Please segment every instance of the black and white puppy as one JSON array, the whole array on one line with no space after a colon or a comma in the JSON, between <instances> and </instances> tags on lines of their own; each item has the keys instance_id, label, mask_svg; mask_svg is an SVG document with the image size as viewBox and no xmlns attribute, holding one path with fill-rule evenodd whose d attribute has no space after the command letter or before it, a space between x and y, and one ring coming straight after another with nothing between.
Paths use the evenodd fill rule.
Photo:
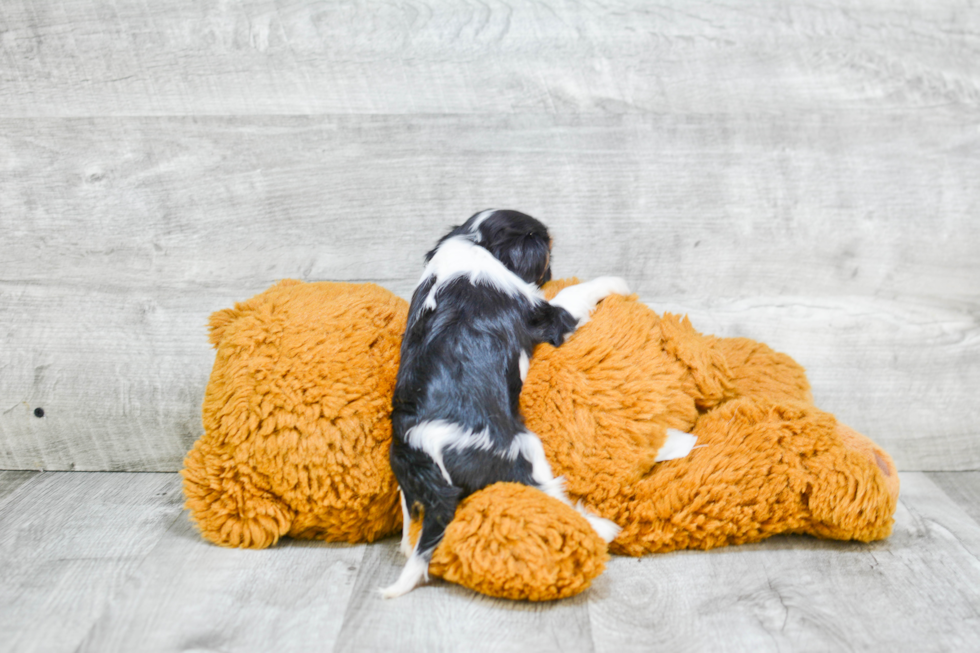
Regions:
<instances>
[{"instance_id":1,"label":"black and white puppy","mask_svg":"<svg viewBox=\"0 0 980 653\"><path fill-rule=\"evenodd\" d=\"M628 287L621 278L603 277L562 290L551 302L545 300L539 286L550 279L551 238L543 223L518 211L490 210L476 214L442 238L426 258L427 264L411 301L393 400L391 465L400 487L404 523L402 551L410 558L397 581L381 592L386 599L403 595L427 579L428 564L456 510L458 502L470 494L497 481L519 482L539 489L568 504L561 479L555 479L538 436L526 430L519 409L519 397L534 346L545 341L557 347L587 318L597 302L611 293L628 294ZM610 542L618 532L618 525L581 509L598 534ZM409 524L421 511L422 529L414 548L409 544Z\"/></svg>"}]
</instances>

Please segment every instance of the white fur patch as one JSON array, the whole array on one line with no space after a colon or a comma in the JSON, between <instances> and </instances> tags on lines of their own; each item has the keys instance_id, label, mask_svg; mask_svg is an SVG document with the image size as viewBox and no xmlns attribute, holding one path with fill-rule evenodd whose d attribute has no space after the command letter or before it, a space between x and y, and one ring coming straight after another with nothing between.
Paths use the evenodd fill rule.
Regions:
<instances>
[{"instance_id":1,"label":"white fur patch","mask_svg":"<svg viewBox=\"0 0 980 653\"><path fill-rule=\"evenodd\" d=\"M488 451L493 449L493 443L486 429L477 433L451 422L439 420L421 422L406 433L406 442L414 449L423 451L435 461L447 483L452 484L452 480L445 465L443 456L446 449L460 450L469 448ZM517 449L512 445L511 450L505 453L513 460L517 455Z\"/></svg>"},{"instance_id":2,"label":"white fur patch","mask_svg":"<svg viewBox=\"0 0 980 653\"><path fill-rule=\"evenodd\" d=\"M615 522L596 515L580 504L576 504L575 509L585 518L600 537L607 543L612 542L618 535L621 529Z\"/></svg>"},{"instance_id":3,"label":"white fur patch","mask_svg":"<svg viewBox=\"0 0 980 653\"><path fill-rule=\"evenodd\" d=\"M474 233L476 237L476 242L479 242L483 239L478 230L483 221L488 217L496 212L496 209L491 209L489 210L485 210L476 215L470 229L471 233Z\"/></svg>"},{"instance_id":4,"label":"white fur patch","mask_svg":"<svg viewBox=\"0 0 980 653\"><path fill-rule=\"evenodd\" d=\"M482 284L491 286L511 296L524 296L534 303L543 299L541 289L524 281L508 269L487 250L464 236L456 236L446 240L441 244L424 270L417 287L432 277L436 277L424 303L425 308L436 309L435 296L440 288L447 283L460 277L467 277L473 285Z\"/></svg>"},{"instance_id":5,"label":"white fur patch","mask_svg":"<svg viewBox=\"0 0 980 653\"><path fill-rule=\"evenodd\" d=\"M436 463L447 483L452 484L452 480L444 464L443 455L443 449L451 444L467 440L472 437L472 432L452 423L440 420L421 422L406 432L406 442L412 448L425 452Z\"/></svg>"},{"instance_id":6,"label":"white fur patch","mask_svg":"<svg viewBox=\"0 0 980 653\"><path fill-rule=\"evenodd\" d=\"M655 462L667 461L685 457L689 454L694 447L697 441L697 436L675 429L667 429L667 439L658 452Z\"/></svg>"},{"instance_id":7,"label":"white fur patch","mask_svg":"<svg viewBox=\"0 0 980 653\"><path fill-rule=\"evenodd\" d=\"M617 277L599 277L590 281L567 287L559 292L549 303L564 308L574 317L578 320L578 326L584 325L588 321L590 313L599 301L611 294L618 294L625 295L629 294L629 288L625 280Z\"/></svg>"},{"instance_id":8,"label":"white fur patch","mask_svg":"<svg viewBox=\"0 0 980 653\"><path fill-rule=\"evenodd\" d=\"M564 491L564 479L560 477L555 478L552 471L539 438L535 433L525 432L515 437L515 442L524 456L532 465L532 478L541 490L546 494L572 507L581 514L604 541L611 542L619 533L620 527L610 520L597 516L580 503L573 505Z\"/></svg>"},{"instance_id":9,"label":"white fur patch","mask_svg":"<svg viewBox=\"0 0 980 653\"><path fill-rule=\"evenodd\" d=\"M381 590L381 596L386 599L396 598L405 594L428 580L428 563L417 551L413 551L396 582L388 587Z\"/></svg>"},{"instance_id":10,"label":"white fur patch","mask_svg":"<svg viewBox=\"0 0 980 653\"><path fill-rule=\"evenodd\" d=\"M529 368L529 358L527 352L522 350L520 355L519 364L519 368L520 378L523 384L526 380Z\"/></svg>"},{"instance_id":11,"label":"white fur patch","mask_svg":"<svg viewBox=\"0 0 980 653\"><path fill-rule=\"evenodd\" d=\"M402 539L400 545L400 551L404 556L409 557L412 551L412 546L410 540L411 517L404 494L399 489L400 501L403 518L403 528Z\"/></svg>"},{"instance_id":12,"label":"white fur patch","mask_svg":"<svg viewBox=\"0 0 980 653\"><path fill-rule=\"evenodd\" d=\"M518 451L532 466L532 479L543 487L556 483L554 477L539 437L532 432L526 431L516 436L512 445L512 458L516 459ZM563 484L560 480L557 485L562 497L564 497ZM549 490L544 491L550 495Z\"/></svg>"}]
</instances>

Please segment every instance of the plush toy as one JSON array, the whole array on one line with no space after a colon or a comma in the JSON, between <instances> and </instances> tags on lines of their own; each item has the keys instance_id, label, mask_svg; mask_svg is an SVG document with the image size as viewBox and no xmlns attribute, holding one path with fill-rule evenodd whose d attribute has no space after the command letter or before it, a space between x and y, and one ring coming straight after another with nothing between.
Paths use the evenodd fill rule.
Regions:
<instances>
[{"instance_id":1,"label":"plush toy","mask_svg":"<svg viewBox=\"0 0 980 653\"><path fill-rule=\"evenodd\" d=\"M527 426L540 436L555 475L564 475L568 495L623 528L608 548L612 553L632 555L757 541L778 533L805 533L828 539L871 541L889 536L898 493L898 477L889 455L873 443L813 406L804 370L788 357L748 339L702 336L685 319L656 313L632 297L609 296L571 338L558 349L543 343L535 351L520 399ZM286 536L366 543L399 530L401 519L396 485L387 458L391 434L388 416L408 304L375 284L283 282L258 296L211 316L211 340L218 351L203 405L205 433L188 454L183 472L187 507L204 538L224 546L264 548ZM608 560L607 547L578 512L532 488L502 482L479 491L462 502L431 562L430 573L489 595L543 601L571 596L587 588ZM659 463L669 427L697 435L697 446L685 457ZM575 280L548 283L548 298Z\"/></svg>"}]
</instances>

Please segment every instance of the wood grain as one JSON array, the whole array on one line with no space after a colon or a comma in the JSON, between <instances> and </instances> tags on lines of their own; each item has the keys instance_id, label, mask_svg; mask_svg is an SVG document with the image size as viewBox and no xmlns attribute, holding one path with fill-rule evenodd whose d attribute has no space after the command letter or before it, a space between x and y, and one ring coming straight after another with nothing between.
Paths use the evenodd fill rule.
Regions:
<instances>
[{"instance_id":1,"label":"wood grain","mask_svg":"<svg viewBox=\"0 0 980 653\"><path fill-rule=\"evenodd\" d=\"M260 551L222 549L204 542L194 531L184 513L160 539L160 543L119 589L116 600L99 615L76 650L80 652L129 651L329 651L336 640L366 546L331 545L289 540L272 549Z\"/></svg>"},{"instance_id":2,"label":"wood grain","mask_svg":"<svg viewBox=\"0 0 980 653\"><path fill-rule=\"evenodd\" d=\"M927 474L928 478L940 488L973 520L980 523L980 472L935 472Z\"/></svg>"},{"instance_id":3,"label":"wood grain","mask_svg":"<svg viewBox=\"0 0 980 653\"><path fill-rule=\"evenodd\" d=\"M118 599L118 591L178 516L183 499L177 475L127 474L81 474L47 473L38 475L0 505L0 650L17 652L74 650L99 615Z\"/></svg>"},{"instance_id":4,"label":"wood grain","mask_svg":"<svg viewBox=\"0 0 980 653\"><path fill-rule=\"evenodd\" d=\"M397 577L402 563L395 537L372 545L344 546L288 540L266 551L220 549L199 539L182 512L177 474L0 473L0 484L27 479L0 504L0 651L257 651L468 650L656 651L901 650L931 651L970 650L980 634L980 524L924 473L905 473L894 534L887 540L869 545L816 540L805 536L777 537L755 545L631 558L616 557L587 593L566 601L538 604L490 599L437 580L399 599L382 601L376 589ZM959 486L976 490L973 473L960 475Z\"/></svg>"},{"instance_id":5,"label":"wood grain","mask_svg":"<svg viewBox=\"0 0 980 653\"><path fill-rule=\"evenodd\" d=\"M768 114L844 107L855 112L906 107L974 116L980 103L980 83L975 62L980 56L980 17L970 2L955 0L926 3L834 2L786 5L754 0L727 4L705 1L678 3L624 0L590 3L488 1L471 4L437 0L332 4L261 0L222 3L117 1L107 4L70 0L53 4L31 0L6 0L0 8L0 116L353 114L582 113Z\"/></svg>"},{"instance_id":6,"label":"wood grain","mask_svg":"<svg viewBox=\"0 0 980 653\"><path fill-rule=\"evenodd\" d=\"M590 595L590 614L598 651L694 650L757 651L802 650L862 651L916 649L930 652L970 648L980 636L980 564L975 556L980 527L922 473L902 474L902 492L894 534L888 540L868 545L821 541L803 536L781 536L759 544L701 552L685 552L639 559L615 558L603 577L608 593Z\"/></svg>"},{"instance_id":7,"label":"wood grain","mask_svg":"<svg viewBox=\"0 0 980 653\"><path fill-rule=\"evenodd\" d=\"M32 481L39 476L39 472L19 471L0 471L0 508L15 494L18 489Z\"/></svg>"},{"instance_id":8,"label":"wood grain","mask_svg":"<svg viewBox=\"0 0 980 653\"><path fill-rule=\"evenodd\" d=\"M486 597L436 579L404 596L393 600L380 599L378 590L396 581L405 559L398 551L398 542L392 538L368 548L344 618L344 624L334 649L338 651L403 651L414 650L439 651L594 651L586 594L556 602L544 603L518 602Z\"/></svg>"},{"instance_id":9,"label":"wood grain","mask_svg":"<svg viewBox=\"0 0 980 653\"><path fill-rule=\"evenodd\" d=\"M0 468L175 470L199 431L198 409L211 359L202 328L209 313L260 291L279 278L372 280L406 297L417 279L421 255L449 225L486 206L519 206L550 223L556 236L555 275L621 274L654 309L688 312L702 331L755 337L797 357L810 370L819 404L882 443L904 469L977 469L980 465L977 410L969 389L980 385L980 339L976 321L980 296L980 224L970 216L975 197L970 180L980 176L979 132L957 120L928 115L874 116L839 114L832 120L777 116L761 124L746 117L412 117L0 120L0 170L10 182L0 186L0 261L1 366ZM42 420L30 415L38 405L48 411Z\"/></svg>"},{"instance_id":10,"label":"wood grain","mask_svg":"<svg viewBox=\"0 0 980 653\"><path fill-rule=\"evenodd\" d=\"M824 115L749 116L695 115L562 117L558 116L369 116L185 118L0 119L0 226L3 230L1 279L8 282L139 288L249 287L286 277L377 280L399 294L409 294L421 270L421 257L450 226L487 207L518 207L542 219L555 232L555 274L590 277L613 272L627 276L642 296L868 295L883 298L927 297L976 304L980 295L980 222L973 219L977 193L972 181L980 176L980 129L960 119L911 110L889 115L842 111Z\"/></svg>"},{"instance_id":11,"label":"wood grain","mask_svg":"<svg viewBox=\"0 0 980 653\"><path fill-rule=\"evenodd\" d=\"M214 353L206 340L206 320L211 311L233 304L228 294L169 290L138 290L121 287L91 288L37 285L26 285L14 292L0 293L0 311L15 318L6 330L2 359L6 370L0 378L0 393L5 403L0 409L0 439L3 443L0 466L13 469L52 469L173 471L180 469L183 457L202 432L200 408ZM45 410L42 418L34 416L36 407Z\"/></svg>"}]
</instances>

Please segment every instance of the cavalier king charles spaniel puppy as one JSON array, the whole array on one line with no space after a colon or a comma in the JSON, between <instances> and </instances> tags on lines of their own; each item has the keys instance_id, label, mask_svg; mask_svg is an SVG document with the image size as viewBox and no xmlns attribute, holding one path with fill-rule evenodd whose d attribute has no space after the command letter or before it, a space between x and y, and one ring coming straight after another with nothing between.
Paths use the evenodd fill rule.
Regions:
<instances>
[{"instance_id":1,"label":"cavalier king charles spaniel puppy","mask_svg":"<svg viewBox=\"0 0 980 653\"><path fill-rule=\"evenodd\" d=\"M532 486L570 505L561 478L554 477L539 437L526 428L519 410L519 397L534 347L543 341L559 347L586 320L599 301L610 294L629 294L627 284L618 277L602 277L562 290L549 303L539 287L551 278L550 259L551 239L545 225L530 216L512 210L488 210L476 214L444 236L426 256L426 266L411 301L393 399L391 465L399 486L404 523L402 549L409 560L395 583L381 592L386 599L401 596L427 580L429 563L461 499L493 483L506 480ZM610 542L620 530L616 524L577 507L600 536ZM414 548L409 541L409 523L421 515L422 528Z\"/></svg>"}]
</instances>

